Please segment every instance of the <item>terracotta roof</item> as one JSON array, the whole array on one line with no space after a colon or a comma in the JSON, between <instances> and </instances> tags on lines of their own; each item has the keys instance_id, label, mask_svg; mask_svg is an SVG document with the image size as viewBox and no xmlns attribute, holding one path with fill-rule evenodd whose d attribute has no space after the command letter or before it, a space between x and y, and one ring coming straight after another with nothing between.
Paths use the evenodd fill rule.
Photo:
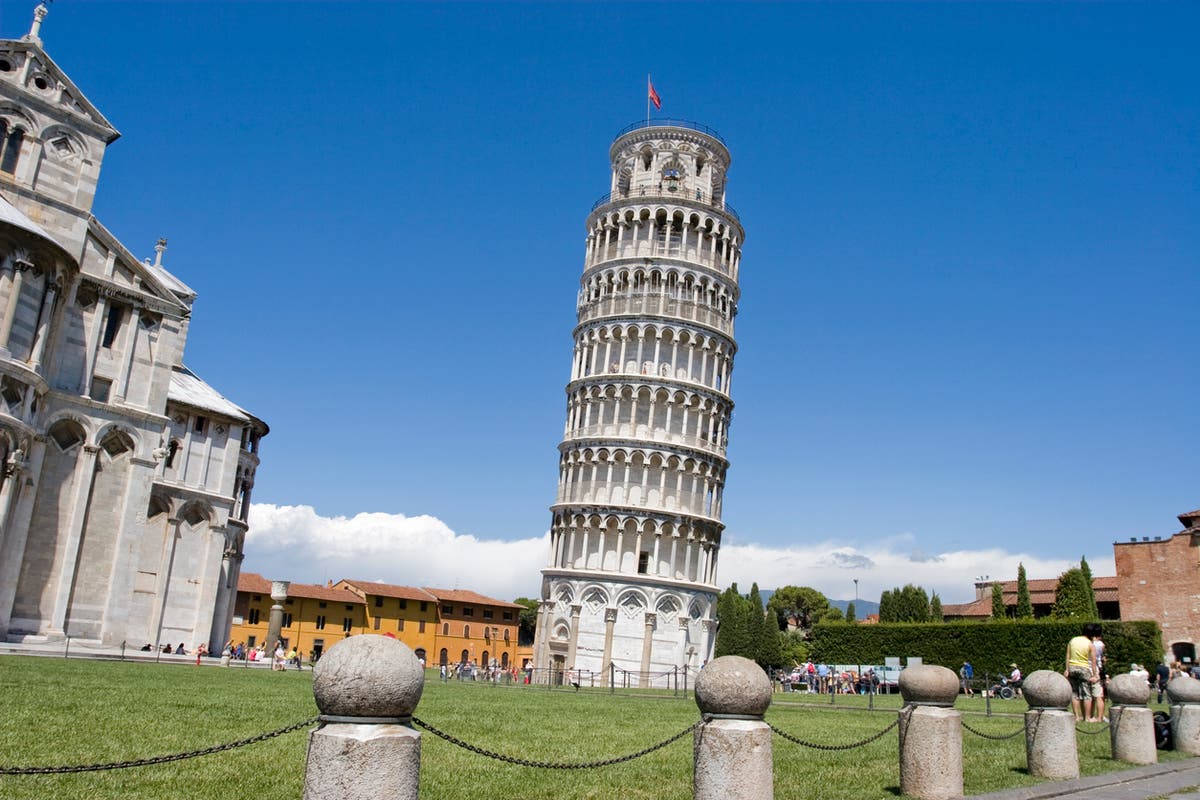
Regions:
<instances>
[{"instance_id":1,"label":"terracotta roof","mask_svg":"<svg viewBox=\"0 0 1200 800\"><path fill-rule=\"evenodd\" d=\"M991 600L990 589L985 589L985 597L967 603L943 605L943 615L959 617L991 617ZM1026 580L1032 604L1053 604L1058 578ZM1093 577L1093 590L1097 602L1118 602L1118 578L1114 576ZM1015 606L1017 599L1017 580L1000 582L1004 601L1007 606Z\"/></svg>"},{"instance_id":2,"label":"terracotta roof","mask_svg":"<svg viewBox=\"0 0 1200 800\"><path fill-rule=\"evenodd\" d=\"M437 602L438 598L427 591L418 587L403 586L349 579L344 579L338 583L355 587L365 594L385 597L415 600L429 602Z\"/></svg>"},{"instance_id":3,"label":"terracotta roof","mask_svg":"<svg viewBox=\"0 0 1200 800\"><path fill-rule=\"evenodd\" d=\"M297 583L290 583L288 590L288 597L315 599L353 604L362 603L362 598L346 589L317 585ZM239 576L238 591L270 595L271 581L267 580L257 573L243 573Z\"/></svg>"},{"instance_id":4,"label":"terracotta roof","mask_svg":"<svg viewBox=\"0 0 1200 800\"><path fill-rule=\"evenodd\" d=\"M425 587L425 590L434 596L440 601L477 604L520 609L521 605L488 597L468 590L450 590Z\"/></svg>"}]
</instances>

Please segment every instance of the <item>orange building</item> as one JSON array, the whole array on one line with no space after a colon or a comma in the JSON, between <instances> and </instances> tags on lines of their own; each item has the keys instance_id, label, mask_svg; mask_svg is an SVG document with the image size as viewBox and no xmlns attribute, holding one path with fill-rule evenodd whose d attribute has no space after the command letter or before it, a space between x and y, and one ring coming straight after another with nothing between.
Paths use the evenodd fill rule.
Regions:
<instances>
[{"instance_id":1,"label":"orange building","mask_svg":"<svg viewBox=\"0 0 1200 800\"><path fill-rule=\"evenodd\" d=\"M341 639L368 631L363 598L346 589L327 586L291 583L285 600L281 637L287 650L294 646L306 660L312 660ZM261 643L270 650L272 643L265 642L272 603L270 581L255 573L242 573L239 578L230 638L235 645L244 642L249 648Z\"/></svg>"},{"instance_id":2,"label":"orange building","mask_svg":"<svg viewBox=\"0 0 1200 800\"><path fill-rule=\"evenodd\" d=\"M524 607L466 590L431 589L345 579L327 586L290 583L281 632L286 649L295 646L306 660L311 660L343 638L363 633L390 634L406 644L431 667L441 664L471 663L483 668L493 664L505 668L524 665L518 656L530 657L530 648L518 649L519 612ZM240 574L230 639L251 647L263 642L267 635L271 605L271 581L256 573Z\"/></svg>"}]
</instances>

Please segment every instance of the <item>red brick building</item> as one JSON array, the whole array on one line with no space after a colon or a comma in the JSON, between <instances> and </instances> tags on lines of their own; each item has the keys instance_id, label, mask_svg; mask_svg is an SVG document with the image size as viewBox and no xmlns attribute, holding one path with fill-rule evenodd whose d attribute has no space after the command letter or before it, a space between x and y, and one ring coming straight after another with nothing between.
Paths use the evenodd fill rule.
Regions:
<instances>
[{"instance_id":1,"label":"red brick building","mask_svg":"<svg viewBox=\"0 0 1200 800\"><path fill-rule=\"evenodd\" d=\"M1120 612L1123 619L1152 619L1158 621L1163 633L1165 651L1177 660L1194 662L1196 657L1196 642L1200 640L1200 509L1178 515L1185 529L1166 539L1145 537L1113 544L1120 602Z\"/></svg>"}]
</instances>

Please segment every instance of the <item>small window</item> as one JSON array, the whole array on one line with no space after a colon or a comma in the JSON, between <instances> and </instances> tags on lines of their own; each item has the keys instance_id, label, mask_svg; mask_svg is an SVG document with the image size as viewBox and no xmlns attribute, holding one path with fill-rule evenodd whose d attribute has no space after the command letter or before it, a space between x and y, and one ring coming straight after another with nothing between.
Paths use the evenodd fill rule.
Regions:
<instances>
[{"instance_id":1,"label":"small window","mask_svg":"<svg viewBox=\"0 0 1200 800\"><path fill-rule=\"evenodd\" d=\"M399 632L404 630L405 620L403 619L399 619L397 624L397 628Z\"/></svg>"},{"instance_id":2,"label":"small window","mask_svg":"<svg viewBox=\"0 0 1200 800\"><path fill-rule=\"evenodd\" d=\"M464 624L463 631L463 638L470 638L470 628L469 624Z\"/></svg>"},{"instance_id":3,"label":"small window","mask_svg":"<svg viewBox=\"0 0 1200 800\"><path fill-rule=\"evenodd\" d=\"M0 171L10 174L15 174L24 136L24 131L15 128L10 131L5 121L0 120Z\"/></svg>"},{"instance_id":4,"label":"small window","mask_svg":"<svg viewBox=\"0 0 1200 800\"><path fill-rule=\"evenodd\" d=\"M504 631L504 640L505 642L509 642L510 638L510 630L506 628Z\"/></svg>"},{"instance_id":5,"label":"small window","mask_svg":"<svg viewBox=\"0 0 1200 800\"><path fill-rule=\"evenodd\" d=\"M248 621L249 619L249 624L254 625L258 624L260 619L260 609L253 608L249 610Z\"/></svg>"},{"instance_id":6,"label":"small window","mask_svg":"<svg viewBox=\"0 0 1200 800\"><path fill-rule=\"evenodd\" d=\"M354 605L350 604L346 604L345 606L345 610L352 611L354 610Z\"/></svg>"},{"instance_id":7,"label":"small window","mask_svg":"<svg viewBox=\"0 0 1200 800\"><path fill-rule=\"evenodd\" d=\"M247 646L250 650L254 648L256 644L256 636L250 635L247 639Z\"/></svg>"},{"instance_id":8,"label":"small window","mask_svg":"<svg viewBox=\"0 0 1200 800\"><path fill-rule=\"evenodd\" d=\"M373 623L373 630L381 630L381 617L375 616Z\"/></svg>"},{"instance_id":9,"label":"small window","mask_svg":"<svg viewBox=\"0 0 1200 800\"><path fill-rule=\"evenodd\" d=\"M197 415L194 419L193 428L194 432L202 434L205 433L207 425L207 418L203 416Z\"/></svg>"},{"instance_id":10,"label":"small window","mask_svg":"<svg viewBox=\"0 0 1200 800\"><path fill-rule=\"evenodd\" d=\"M326 622L326 615L319 615L316 617L316 621L315 628L318 630L323 630L325 626Z\"/></svg>"},{"instance_id":11,"label":"small window","mask_svg":"<svg viewBox=\"0 0 1200 800\"><path fill-rule=\"evenodd\" d=\"M464 607L462 611L462 615L468 617L473 616L475 610L471 607Z\"/></svg>"},{"instance_id":12,"label":"small window","mask_svg":"<svg viewBox=\"0 0 1200 800\"><path fill-rule=\"evenodd\" d=\"M383 597L374 597L374 607L379 608L383 607Z\"/></svg>"},{"instance_id":13,"label":"small window","mask_svg":"<svg viewBox=\"0 0 1200 800\"><path fill-rule=\"evenodd\" d=\"M318 603L318 607L324 610L327 606L326 602L322 602L324 601Z\"/></svg>"},{"instance_id":14,"label":"small window","mask_svg":"<svg viewBox=\"0 0 1200 800\"><path fill-rule=\"evenodd\" d=\"M175 460L176 457L180 448L180 443L176 440L172 440L169 444L165 467L168 468L174 468Z\"/></svg>"},{"instance_id":15,"label":"small window","mask_svg":"<svg viewBox=\"0 0 1200 800\"><path fill-rule=\"evenodd\" d=\"M639 554L638 567L638 574L646 574L648 570L650 555L649 551L644 551Z\"/></svg>"},{"instance_id":16,"label":"small window","mask_svg":"<svg viewBox=\"0 0 1200 800\"><path fill-rule=\"evenodd\" d=\"M123 306L113 304L109 307L105 323L101 344L103 348L111 348L119 332L124 316L125 310Z\"/></svg>"},{"instance_id":17,"label":"small window","mask_svg":"<svg viewBox=\"0 0 1200 800\"><path fill-rule=\"evenodd\" d=\"M449 627L448 623L444 623L443 626L442 635L445 636L449 636Z\"/></svg>"},{"instance_id":18,"label":"small window","mask_svg":"<svg viewBox=\"0 0 1200 800\"><path fill-rule=\"evenodd\" d=\"M427 611L428 604L427 601L421 601L420 606L420 611L424 612Z\"/></svg>"},{"instance_id":19,"label":"small window","mask_svg":"<svg viewBox=\"0 0 1200 800\"><path fill-rule=\"evenodd\" d=\"M352 619L347 617L343 619L342 630L346 633L350 633L352 626Z\"/></svg>"},{"instance_id":20,"label":"small window","mask_svg":"<svg viewBox=\"0 0 1200 800\"><path fill-rule=\"evenodd\" d=\"M292 627L293 621L293 615L289 612L285 612L283 616L283 620L282 627L288 628Z\"/></svg>"},{"instance_id":21,"label":"small window","mask_svg":"<svg viewBox=\"0 0 1200 800\"><path fill-rule=\"evenodd\" d=\"M399 602L399 608L402 609L406 609L407 607L407 600L405 599L400 599Z\"/></svg>"},{"instance_id":22,"label":"small window","mask_svg":"<svg viewBox=\"0 0 1200 800\"><path fill-rule=\"evenodd\" d=\"M420 621L419 624L419 628L418 632L421 633L425 633L426 626L426 622L424 621Z\"/></svg>"},{"instance_id":23,"label":"small window","mask_svg":"<svg viewBox=\"0 0 1200 800\"><path fill-rule=\"evenodd\" d=\"M484 609L482 612L483 619L493 619L494 615L493 610L489 609Z\"/></svg>"},{"instance_id":24,"label":"small window","mask_svg":"<svg viewBox=\"0 0 1200 800\"><path fill-rule=\"evenodd\" d=\"M284 601L286 605L291 605L295 602L293 598L288 598Z\"/></svg>"},{"instance_id":25,"label":"small window","mask_svg":"<svg viewBox=\"0 0 1200 800\"><path fill-rule=\"evenodd\" d=\"M107 379L97 377L93 377L91 389L89 393L90 397L98 402L108 402L111 393L112 381Z\"/></svg>"},{"instance_id":26,"label":"small window","mask_svg":"<svg viewBox=\"0 0 1200 800\"><path fill-rule=\"evenodd\" d=\"M261 601L262 597L260 597L262 596L257 594L252 596L253 601L257 601L255 602Z\"/></svg>"},{"instance_id":27,"label":"small window","mask_svg":"<svg viewBox=\"0 0 1200 800\"><path fill-rule=\"evenodd\" d=\"M502 616L503 620L507 621L511 621L513 618L513 611L504 611Z\"/></svg>"},{"instance_id":28,"label":"small window","mask_svg":"<svg viewBox=\"0 0 1200 800\"><path fill-rule=\"evenodd\" d=\"M453 605L442 605L442 613L448 615L453 614Z\"/></svg>"}]
</instances>

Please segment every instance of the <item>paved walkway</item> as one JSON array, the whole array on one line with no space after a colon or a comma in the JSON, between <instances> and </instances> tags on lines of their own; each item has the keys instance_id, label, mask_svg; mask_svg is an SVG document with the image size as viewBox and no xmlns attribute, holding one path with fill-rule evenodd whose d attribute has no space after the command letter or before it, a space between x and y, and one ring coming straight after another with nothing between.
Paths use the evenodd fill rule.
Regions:
<instances>
[{"instance_id":1,"label":"paved walkway","mask_svg":"<svg viewBox=\"0 0 1200 800\"><path fill-rule=\"evenodd\" d=\"M1049 782L1035 786L972 796L969 800L1042 800L1046 798L1058 798L1062 800L1160 800L1200 800L1200 758L1190 758L1067 781Z\"/></svg>"}]
</instances>

